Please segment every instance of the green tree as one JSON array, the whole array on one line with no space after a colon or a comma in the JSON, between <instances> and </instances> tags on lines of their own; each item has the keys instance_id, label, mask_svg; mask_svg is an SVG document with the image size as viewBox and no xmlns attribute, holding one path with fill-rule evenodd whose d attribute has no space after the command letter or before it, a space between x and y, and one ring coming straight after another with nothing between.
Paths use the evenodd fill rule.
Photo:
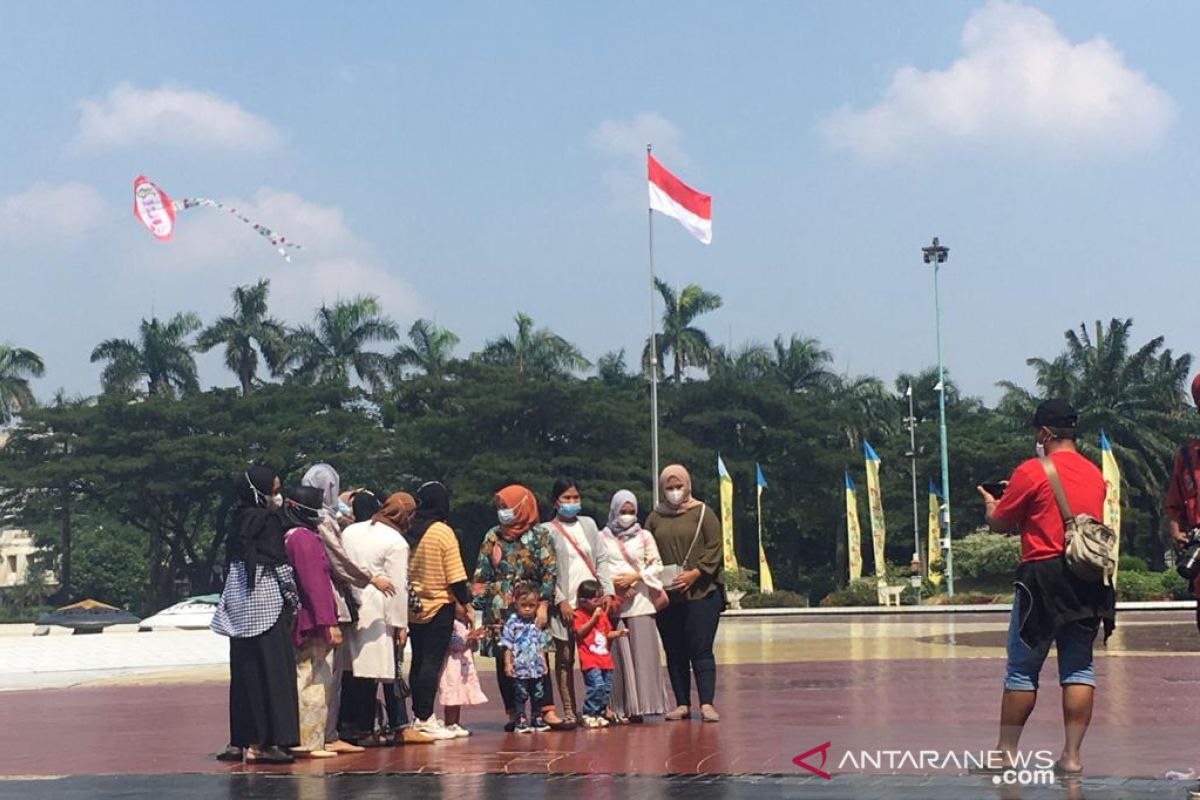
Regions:
<instances>
[{"instance_id":1,"label":"green tree","mask_svg":"<svg viewBox=\"0 0 1200 800\"><path fill-rule=\"evenodd\" d=\"M393 362L398 369L413 368L426 375L437 377L443 376L453 358L454 349L460 342L459 337L451 331L440 327L427 319L418 319L408 331L409 344L399 345L393 356Z\"/></svg>"},{"instance_id":2,"label":"green tree","mask_svg":"<svg viewBox=\"0 0 1200 800\"><path fill-rule=\"evenodd\" d=\"M98 345L91 354L91 362L107 361L101 377L104 393L135 393L143 378L146 382L147 395L173 397L177 389L184 394L199 390L196 365L190 344L186 341L189 336L201 328L201 321L195 313L181 311L164 324L156 317L141 321L138 342L125 339L108 339Z\"/></svg>"},{"instance_id":3,"label":"green tree","mask_svg":"<svg viewBox=\"0 0 1200 800\"><path fill-rule=\"evenodd\" d=\"M272 375L279 375L287 360L287 330L283 323L267 314L267 298L270 280L262 279L253 285L236 287L232 293L234 304L233 314L221 318L201 332L197 339L197 351L206 352L218 346L224 345L225 366L237 376L244 396L250 393L256 380L260 351Z\"/></svg>"},{"instance_id":4,"label":"green tree","mask_svg":"<svg viewBox=\"0 0 1200 800\"><path fill-rule=\"evenodd\" d=\"M374 389L379 390L388 366L386 355L366 349L371 343L396 341L399 337L398 326L383 314L378 299L372 296L359 296L348 300L340 300L331 307L322 305L315 315L315 326L302 326L294 332L290 344L298 378L307 383L334 383L349 386L351 372Z\"/></svg>"},{"instance_id":5,"label":"green tree","mask_svg":"<svg viewBox=\"0 0 1200 800\"><path fill-rule=\"evenodd\" d=\"M43 377L44 371L44 364L41 357L31 350L17 347L3 342L0 346L0 425L8 424L25 409L33 407L36 403L29 381L33 378Z\"/></svg>"},{"instance_id":6,"label":"green tree","mask_svg":"<svg viewBox=\"0 0 1200 800\"><path fill-rule=\"evenodd\" d=\"M484 363L513 368L519 373L543 376L569 374L591 368L591 364L574 345L561 336L546 328L535 328L532 318L523 312L518 312L515 318L517 329L514 336L504 336L488 342L477 358Z\"/></svg>"},{"instance_id":7,"label":"green tree","mask_svg":"<svg viewBox=\"0 0 1200 800\"><path fill-rule=\"evenodd\" d=\"M721 297L695 284L690 284L678 291L656 277L655 286L663 301L662 330L656 338L657 359L661 370L668 352L674 361L672 375L675 383L680 383L685 368L692 367L708 368L711 364L714 356L714 348L706 332L692 324L698 317L721 307L723 302ZM643 353L643 365L648 371L650 363L650 342L648 338Z\"/></svg>"},{"instance_id":8,"label":"green tree","mask_svg":"<svg viewBox=\"0 0 1200 800\"><path fill-rule=\"evenodd\" d=\"M1012 382L1000 382L1006 391L998 408L1014 429L1026 429L1035 407L1042 400L1055 396L1069 401L1080 414L1081 450L1098 461L1098 434L1103 429L1112 443L1132 505L1149 516L1153 527L1122 538L1136 551L1151 557L1159 555L1158 537L1164 490L1168 482L1175 449L1196 430L1195 414L1190 414L1184 387L1191 368L1191 355L1175 355L1160 335L1135 348L1131 338L1132 319L1111 319L1106 325L1097 320L1091 333L1085 324L1065 333L1066 351L1051 359L1031 358L1026 362L1034 369L1036 391L1027 390Z\"/></svg>"},{"instance_id":9,"label":"green tree","mask_svg":"<svg viewBox=\"0 0 1200 800\"><path fill-rule=\"evenodd\" d=\"M781 335L777 336L773 345L772 371L776 379L792 392L800 392L813 389L832 389L837 383L837 377L830 369L833 357L830 351L822 347L818 339L792 334L789 340L785 341Z\"/></svg>"}]
</instances>

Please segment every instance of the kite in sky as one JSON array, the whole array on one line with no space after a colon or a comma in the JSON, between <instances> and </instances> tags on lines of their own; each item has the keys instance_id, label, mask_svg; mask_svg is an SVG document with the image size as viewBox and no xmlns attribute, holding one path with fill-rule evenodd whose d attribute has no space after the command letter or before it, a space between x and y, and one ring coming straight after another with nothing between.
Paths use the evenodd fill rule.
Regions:
<instances>
[{"instance_id":1,"label":"kite in sky","mask_svg":"<svg viewBox=\"0 0 1200 800\"><path fill-rule=\"evenodd\" d=\"M226 211L250 226L261 236L268 240L280 255L290 263L289 249L301 250L301 245L290 242L283 236L264 226L254 222L236 209L214 200L203 198L188 198L172 201L167 194L145 176L139 175L134 182L134 214L159 241L169 240L174 232L176 212L197 207L208 207Z\"/></svg>"}]
</instances>

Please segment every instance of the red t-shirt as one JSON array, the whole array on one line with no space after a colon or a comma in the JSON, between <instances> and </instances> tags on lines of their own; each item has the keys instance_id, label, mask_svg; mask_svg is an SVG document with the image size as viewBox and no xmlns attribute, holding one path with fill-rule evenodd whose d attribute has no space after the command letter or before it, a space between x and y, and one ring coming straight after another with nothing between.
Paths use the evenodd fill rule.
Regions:
<instances>
[{"instance_id":1,"label":"red t-shirt","mask_svg":"<svg viewBox=\"0 0 1200 800\"><path fill-rule=\"evenodd\" d=\"M606 612L601 614L586 639L578 636L579 632L592 618L592 613L580 608L575 610L573 626L577 635L579 664L582 671L597 668L604 670L612 670L614 666L609 648L608 633L612 631L612 625Z\"/></svg>"},{"instance_id":2,"label":"red t-shirt","mask_svg":"<svg viewBox=\"0 0 1200 800\"><path fill-rule=\"evenodd\" d=\"M1016 468L1003 495L994 511L993 518L1000 527L1019 531L1021 538L1021 562L1037 561L1060 556L1065 550L1065 533L1062 518L1051 486L1040 461L1033 457ZM1057 471L1072 515L1089 514L1098 519L1102 518L1106 487L1101 471L1091 462L1077 452L1061 451L1049 455Z\"/></svg>"},{"instance_id":3,"label":"red t-shirt","mask_svg":"<svg viewBox=\"0 0 1200 800\"><path fill-rule=\"evenodd\" d=\"M1200 466L1200 440L1192 440L1183 446L1189 450L1192 471L1187 470L1182 451L1176 451L1171 479L1166 493L1165 508L1168 519L1176 521L1185 531L1200 526L1200 499L1197 488L1197 471Z\"/></svg>"}]
</instances>

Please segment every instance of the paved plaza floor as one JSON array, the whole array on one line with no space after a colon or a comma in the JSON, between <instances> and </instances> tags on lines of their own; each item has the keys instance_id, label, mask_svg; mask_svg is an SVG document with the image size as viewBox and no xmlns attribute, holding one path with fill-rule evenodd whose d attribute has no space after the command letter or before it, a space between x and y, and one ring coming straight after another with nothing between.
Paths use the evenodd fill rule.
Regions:
<instances>
[{"instance_id":1,"label":"paved plaza floor","mask_svg":"<svg viewBox=\"0 0 1200 800\"><path fill-rule=\"evenodd\" d=\"M733 800L744 797L1092 797L1183 797L1195 785L1160 780L1165 771L1200 766L1200 641L1191 612L1124 612L1106 649L1097 648L1097 710L1084 747L1085 778L1069 785L1005 787L954 766L994 745L1003 663L1005 614L757 618L724 619L718 639L720 724L692 721L543 734L506 734L489 661L479 659L489 706L464 710L464 723L475 732L471 738L432 745L372 749L363 754L278 767L227 765L211 757L225 742L227 719L222 640L206 632L115 632L83 637L0 635L0 691L0 798L85 797L392 797L403 787L431 797L524 796L575 798L708 796ZM1022 747L1056 756L1063 737L1053 657L1043 673L1045 688ZM828 780L792 760L811 750L804 763L830 775Z\"/></svg>"}]
</instances>

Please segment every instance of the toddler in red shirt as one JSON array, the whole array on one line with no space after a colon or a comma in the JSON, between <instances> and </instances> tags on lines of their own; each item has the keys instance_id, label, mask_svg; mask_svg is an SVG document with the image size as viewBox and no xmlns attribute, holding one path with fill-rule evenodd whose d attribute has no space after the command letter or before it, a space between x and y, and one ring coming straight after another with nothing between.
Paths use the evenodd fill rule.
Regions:
<instances>
[{"instance_id":1,"label":"toddler in red shirt","mask_svg":"<svg viewBox=\"0 0 1200 800\"><path fill-rule=\"evenodd\" d=\"M612 672L614 667L609 645L610 641L627 635L627 630L614 630L603 603L603 590L596 580L585 580L580 585L577 592L573 626L578 646L578 659L585 683L586 693L582 716L583 727L594 728L607 726L608 722L604 717L612 689Z\"/></svg>"}]
</instances>

